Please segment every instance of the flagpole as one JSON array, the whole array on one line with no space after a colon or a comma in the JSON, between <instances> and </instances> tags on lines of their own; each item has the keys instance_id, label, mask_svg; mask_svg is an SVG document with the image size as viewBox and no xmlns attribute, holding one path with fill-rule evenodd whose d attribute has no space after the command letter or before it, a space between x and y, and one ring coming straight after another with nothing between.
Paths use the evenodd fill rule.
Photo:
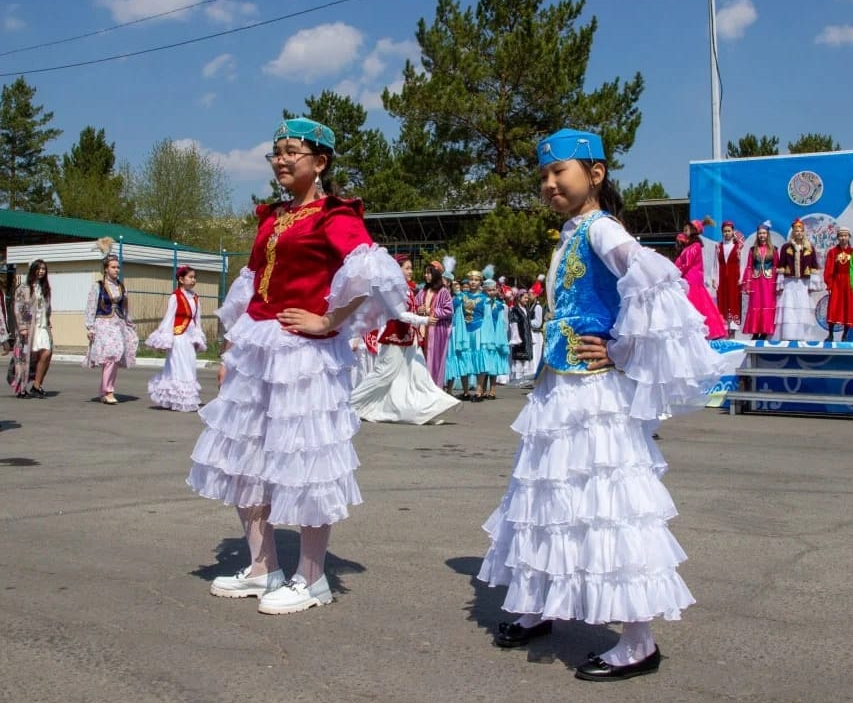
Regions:
<instances>
[{"instance_id":1,"label":"flagpole","mask_svg":"<svg viewBox=\"0 0 853 703\"><path fill-rule=\"evenodd\" d=\"M720 82L717 55L717 44L715 0L709 0L710 59L711 73L711 110L712 132L712 158L718 160L722 158L720 117L721 104L720 93Z\"/></svg>"}]
</instances>

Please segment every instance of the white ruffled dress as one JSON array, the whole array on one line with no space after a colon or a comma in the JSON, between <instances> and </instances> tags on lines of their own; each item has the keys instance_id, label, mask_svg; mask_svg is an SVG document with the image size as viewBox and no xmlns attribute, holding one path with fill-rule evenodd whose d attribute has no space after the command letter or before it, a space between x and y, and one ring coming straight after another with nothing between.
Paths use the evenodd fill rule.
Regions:
<instances>
[{"instance_id":1,"label":"white ruffled dress","mask_svg":"<svg viewBox=\"0 0 853 703\"><path fill-rule=\"evenodd\" d=\"M196 352L206 350L206 339L200 323L200 308L193 293L182 289L179 293L169 295L166 312L158 328L148 336L144 344L151 348L168 351L163 370L148 381L148 395L156 405L171 410L183 412L193 412L199 409L201 387L197 380L196 359ZM176 295L184 295L192 313L192 318L182 334L174 335L174 326L177 309Z\"/></svg>"},{"instance_id":2,"label":"white ruffled dress","mask_svg":"<svg viewBox=\"0 0 853 703\"><path fill-rule=\"evenodd\" d=\"M544 619L575 619L593 623L649 620L657 616L675 620L695 600L675 568L687 557L666 525L678 512L661 478L668 467L651 436L660 419L682 409L703 406L703 394L726 372L726 363L707 343L705 322L686 297L686 284L672 262L637 243L618 223L606 217L593 223L589 231L591 248L617 278L621 302L607 349L618 370L583 374L559 374L545 366L528 401L511 427L521 435L509 486L500 504L483 526L492 540L478 577L492 586L509 586L503 607L508 612L539 614ZM554 309L555 274L569 236L579 226L579 217L565 223L561 247L555 252L548 280L550 308Z\"/></svg>"},{"instance_id":3,"label":"white ruffled dress","mask_svg":"<svg viewBox=\"0 0 853 703\"><path fill-rule=\"evenodd\" d=\"M333 278L328 299L329 312L345 307L356 298L368 296L337 336L323 339L308 338L284 331L276 319L256 321L244 312L254 292L254 272L244 267L217 314L227 329L227 339L233 344L222 358L228 370L217 398L198 411L206 426L194 447L188 483L199 495L241 507L271 505L269 523L315 527L340 521L348 516L348 506L363 502L354 474L359 464L352 442L360 423L350 405L350 370L355 361L350 345L351 337L379 327L405 308L407 288L399 266L386 250L375 245L360 244L347 257Z\"/></svg>"}]
</instances>

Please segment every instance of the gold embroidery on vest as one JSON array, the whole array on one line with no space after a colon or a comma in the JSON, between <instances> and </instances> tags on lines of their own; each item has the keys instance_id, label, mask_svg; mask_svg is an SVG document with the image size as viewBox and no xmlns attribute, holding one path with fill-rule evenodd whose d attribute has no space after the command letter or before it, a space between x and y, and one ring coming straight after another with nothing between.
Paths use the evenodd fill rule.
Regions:
<instances>
[{"instance_id":1,"label":"gold embroidery on vest","mask_svg":"<svg viewBox=\"0 0 853 703\"><path fill-rule=\"evenodd\" d=\"M478 300L466 296L463 301L463 316L466 323L471 323L473 319L474 315L474 311Z\"/></svg>"},{"instance_id":2,"label":"gold embroidery on vest","mask_svg":"<svg viewBox=\"0 0 853 703\"><path fill-rule=\"evenodd\" d=\"M298 221L319 212L322 208L321 206L303 208L294 212L280 208L276 210L277 215L273 233L268 240L265 248L266 264L262 278L258 288L258 292L265 302L269 302L268 293L269 285L272 273L276 260L276 246L278 238L284 231L292 226Z\"/></svg>"},{"instance_id":3,"label":"gold embroidery on vest","mask_svg":"<svg viewBox=\"0 0 853 703\"><path fill-rule=\"evenodd\" d=\"M574 282L585 275L586 271L586 266L577 254L577 249L580 242L580 237L576 237L566 257L566 270L563 282L563 286L567 289L571 288Z\"/></svg>"},{"instance_id":4,"label":"gold embroidery on vest","mask_svg":"<svg viewBox=\"0 0 853 703\"><path fill-rule=\"evenodd\" d=\"M578 365L581 361L576 353L576 349L581 342L580 336L576 334L573 328L565 322L561 320L560 325L560 331L567 341L567 346L566 361L571 366Z\"/></svg>"}]
</instances>

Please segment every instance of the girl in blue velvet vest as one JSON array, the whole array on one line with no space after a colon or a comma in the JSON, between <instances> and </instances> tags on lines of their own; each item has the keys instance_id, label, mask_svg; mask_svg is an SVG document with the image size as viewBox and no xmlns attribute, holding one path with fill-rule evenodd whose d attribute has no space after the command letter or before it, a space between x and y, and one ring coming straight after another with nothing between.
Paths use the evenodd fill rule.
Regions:
<instances>
[{"instance_id":1,"label":"girl in blue velvet vest","mask_svg":"<svg viewBox=\"0 0 853 703\"><path fill-rule=\"evenodd\" d=\"M705 393L726 370L706 340L704 321L688 300L680 273L669 260L640 245L611 213L618 213L622 202L609 180L602 140L595 134L563 129L538 144L542 196L553 209L567 217L546 278L548 305L554 316L544 325L544 349L534 389L512 428L521 435L509 486L498 508L483 526L492 541L478 577L490 585L508 586L503 609L519 616L499 626L494 643L513 648L550 632L554 620L578 619L593 624L622 622L622 633L615 647L577 666L576 677L588 680L618 680L657 671L661 657L649 624L657 617L674 620L695 600L676 570L686 556L666 524L678 513L661 479L667 467L651 436L657 423L683 405L703 406Z\"/></svg>"}]
</instances>

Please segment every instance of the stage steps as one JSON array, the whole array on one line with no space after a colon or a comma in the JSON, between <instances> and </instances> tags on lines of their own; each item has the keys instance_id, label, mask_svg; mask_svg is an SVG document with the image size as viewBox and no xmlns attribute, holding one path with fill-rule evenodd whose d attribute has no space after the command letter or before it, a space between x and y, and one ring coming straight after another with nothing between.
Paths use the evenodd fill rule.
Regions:
<instances>
[{"instance_id":1,"label":"stage steps","mask_svg":"<svg viewBox=\"0 0 853 703\"><path fill-rule=\"evenodd\" d=\"M853 343L767 342L759 341L744 347L746 357L742 368L737 369L740 389L728 391L726 395L730 415L746 412L775 413L799 413L853 416ZM759 388L759 379L763 379L763 388Z\"/></svg>"}]
</instances>

